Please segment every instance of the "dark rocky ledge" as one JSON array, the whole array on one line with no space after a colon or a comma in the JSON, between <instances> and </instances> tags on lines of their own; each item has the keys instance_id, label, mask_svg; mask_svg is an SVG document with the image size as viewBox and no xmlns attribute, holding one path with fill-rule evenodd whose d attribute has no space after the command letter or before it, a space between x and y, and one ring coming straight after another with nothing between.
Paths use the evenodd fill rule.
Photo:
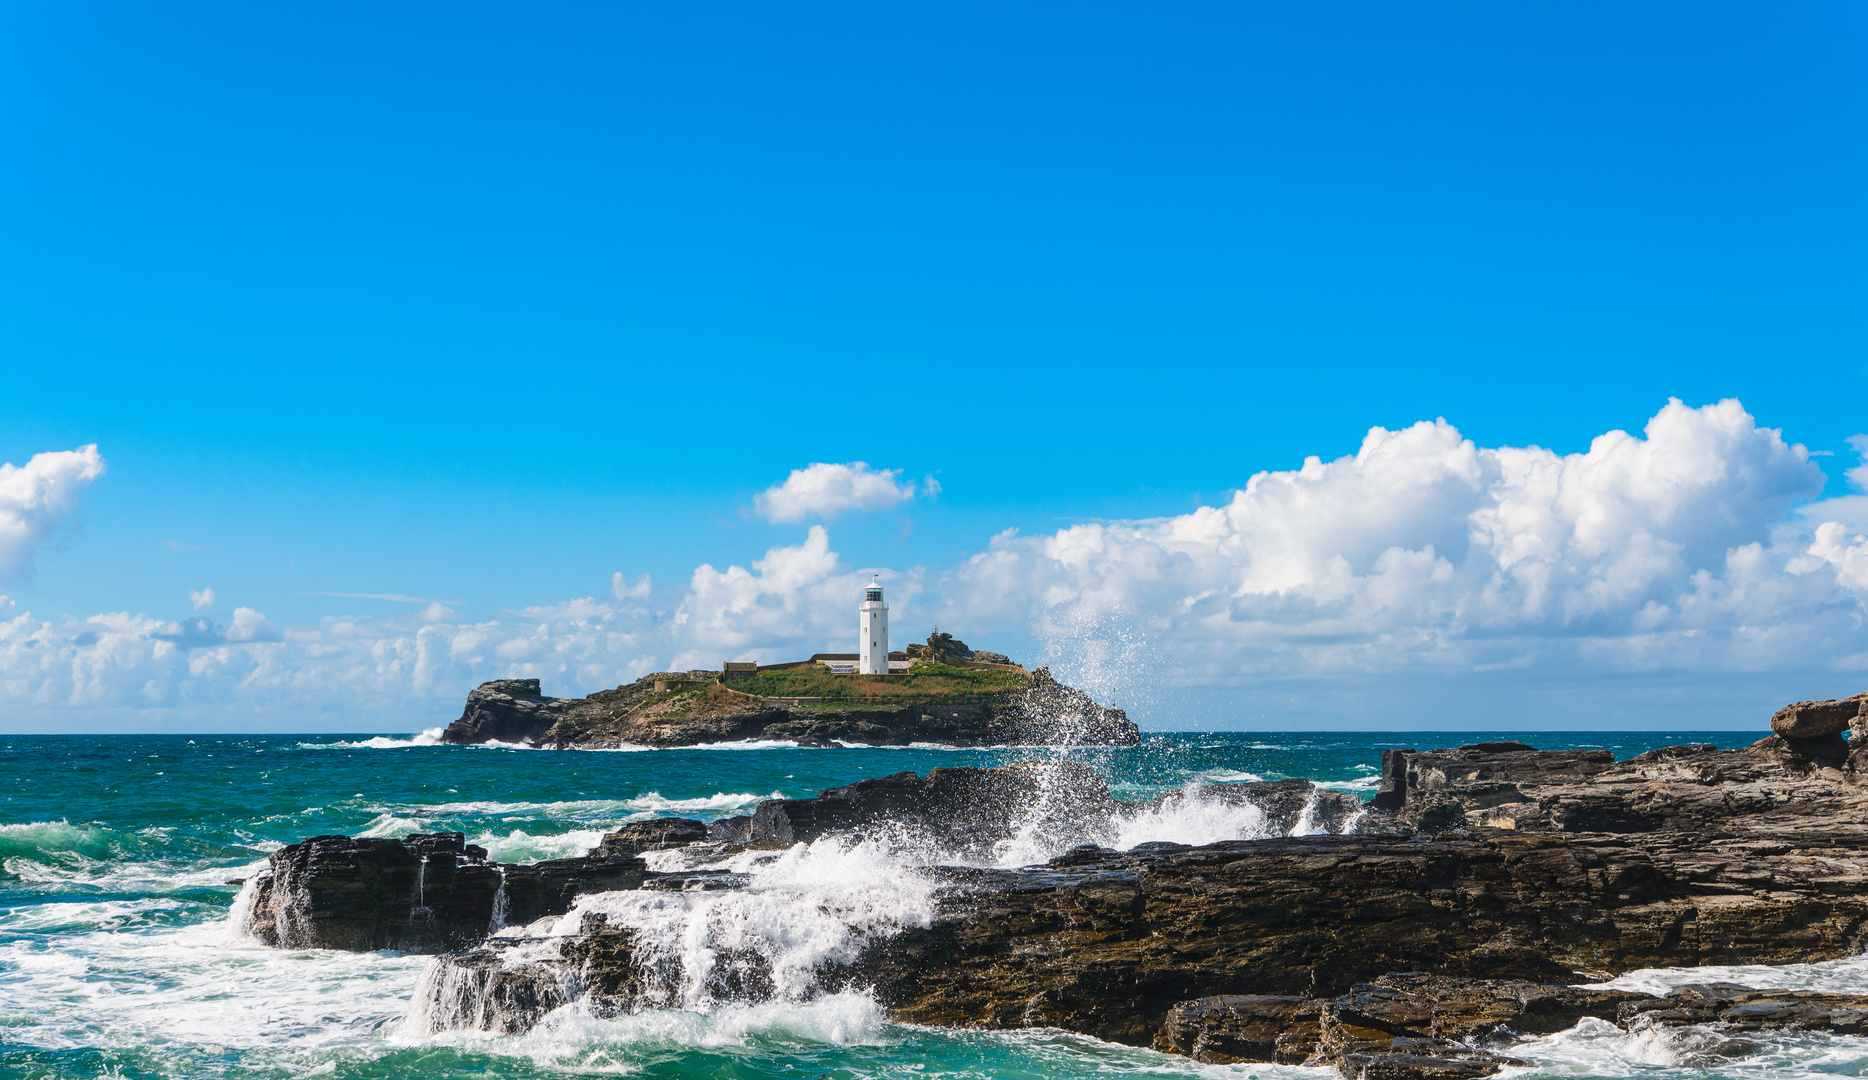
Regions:
<instances>
[{"instance_id":1,"label":"dark rocky ledge","mask_svg":"<svg viewBox=\"0 0 1868 1080\"><path fill-rule=\"evenodd\" d=\"M1543 752L1512 742L1385 754L1382 791L1365 817L1353 801L1300 781L1208 786L1205 798L1252 802L1279 833L1302 819L1325 833L1190 846L1152 842L1122 853L1088 843L1043 864L1008 870L931 865L919 871L935 883L931 921L875 938L814 974L818 988L868 987L899 1021L961 1027L1056 1027L1213 1061L1278 1061L1333 1065L1346 1077L1466 1078L1512 1065L1506 1035L1558 1032L1587 1017L1624 1026L1711 1025L1710 1056L1746 1054L1751 1033L1775 1029L1868 1033L1868 998L1720 984L1681 987L1661 998L1585 985L1635 968L1811 962L1859 954L1868 938L1868 697L1788 706L1772 721L1778 732L1742 750L1671 746L1618 763L1602 751ZM745 876L703 869L601 886L598 863L643 867L642 854L681 848L710 857L838 835L933 838L939 851L987 849L1017 829L1090 836L1101 820L1146 809L1115 802L1092 770L1066 764L906 773L761 806L749 818L636 824L609 836L538 912L568 911L580 888L741 889ZM428 1025L518 1032L574 998L601 1016L655 1005L644 989L667 977L668 956L646 956L634 930L587 911L576 934L562 935L540 923L469 948L477 906L463 916L433 914L437 926L460 926L417 996ZM383 948L381 925L394 922L409 861L443 837L411 839L408 854L378 856L380 842L320 838L278 853L262 924L331 927L322 939ZM759 1000L772 986L759 954L721 955L709 976L716 1000ZM460 849L451 893L479 905L472 851ZM322 867L324 891L290 884Z\"/></svg>"},{"instance_id":2,"label":"dark rocky ledge","mask_svg":"<svg viewBox=\"0 0 1868 1080\"><path fill-rule=\"evenodd\" d=\"M252 884L251 905L244 930L262 943L285 948L319 948L358 951L385 949L424 954L473 946L504 922L523 923L568 911L580 894L640 888L649 875L639 857L605 855L510 866L488 862L485 849L465 844L461 833L438 833L398 839L353 838L337 835L312 837L275 852Z\"/></svg>"},{"instance_id":3,"label":"dark rocky ledge","mask_svg":"<svg viewBox=\"0 0 1868 1080\"><path fill-rule=\"evenodd\" d=\"M469 693L462 716L444 729L443 742L459 744L500 742L555 748L634 746L672 747L757 739L786 740L809 746L941 744L963 746L1022 745L1134 745L1140 733L1122 710L1102 707L1083 692L1054 681L1045 667L1029 673L1013 665L979 664L944 670L961 674L924 677L950 688L903 694L899 704L891 694L847 701L768 697L741 692L707 672L659 673L580 699L545 697L537 679L487 681ZM981 685L967 682L969 673L986 679Z\"/></svg>"}]
</instances>

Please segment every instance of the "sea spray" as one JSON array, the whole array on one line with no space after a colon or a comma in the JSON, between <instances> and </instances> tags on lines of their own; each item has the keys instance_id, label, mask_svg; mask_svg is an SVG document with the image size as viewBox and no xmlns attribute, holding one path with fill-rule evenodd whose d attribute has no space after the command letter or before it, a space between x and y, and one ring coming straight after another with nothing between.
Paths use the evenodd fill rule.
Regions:
<instances>
[{"instance_id":1,"label":"sea spray","mask_svg":"<svg viewBox=\"0 0 1868 1080\"><path fill-rule=\"evenodd\" d=\"M1262 838L1273 834L1264 809L1249 801L1224 799L1210 795L1205 785L1194 780L1181 789L1166 794L1151 804L1130 812L1115 823L1114 836L1108 845L1119 850L1127 850L1146 842L1167 842L1197 845L1229 840Z\"/></svg>"},{"instance_id":2,"label":"sea spray","mask_svg":"<svg viewBox=\"0 0 1868 1080\"><path fill-rule=\"evenodd\" d=\"M270 874L269 870L254 872L245 878L228 911L223 938L224 943L231 945L256 942L251 931L255 907L261 887L262 874Z\"/></svg>"},{"instance_id":3,"label":"sea spray","mask_svg":"<svg viewBox=\"0 0 1868 1080\"><path fill-rule=\"evenodd\" d=\"M1328 831L1317 823L1317 817L1320 801L1319 790L1313 787L1308 794L1303 807L1297 820L1290 830L1290 836L1306 836L1315 835Z\"/></svg>"},{"instance_id":4,"label":"sea spray","mask_svg":"<svg viewBox=\"0 0 1868 1080\"><path fill-rule=\"evenodd\" d=\"M629 1010L677 1009L710 1014L723 1008L772 1003L798 1004L854 989L830 977L832 971L856 961L867 946L911 928L932 925L936 885L886 842L831 837L778 852L744 851L715 863L713 869L744 876L738 888L622 891L583 896L565 916L503 933L514 942L493 961L480 957L436 957L415 993L404 1029L413 1034L458 1030L495 1032L526 1030L545 1012L578 998L586 972L567 961L566 947L596 929L621 937L630 993ZM655 853L667 867L675 853Z\"/></svg>"},{"instance_id":5,"label":"sea spray","mask_svg":"<svg viewBox=\"0 0 1868 1080\"><path fill-rule=\"evenodd\" d=\"M670 804L782 789L794 796L907 769L1001 764L1030 752L923 747L724 754L708 750L666 750L648 754L516 754L455 747L297 750L299 741L357 741L358 735L213 737L73 736L16 737L0 779L14 826L1 829L5 858L23 858L44 878L6 875L0 911L0 1075L69 1076L109 1073L229 1080L258 1076L513 1074L555 1080L594 1075L923 1076L1073 1080L1086 1076L1322 1076L1287 1066L1209 1066L1045 1029L999 1032L888 1026L876 1001L857 990L823 993L803 1003L717 1004L709 1014L665 1009L607 1018L564 1007L527 1035L414 1034L396 1029L431 958L379 952L292 951L224 943L238 890L225 882L263 873L265 852L318 834L356 834L380 812L414 821L408 832L448 829L504 839L519 860L581 853L562 833L612 829L640 811L619 804L658 789ZM1081 753L1106 766L1122 797L1144 804L1198 774L1210 781L1201 803L1223 782L1312 775L1328 788L1366 795L1357 773L1376 771L1382 736L1154 734L1147 746ZM1753 1055L1720 1064L1712 1075L1760 1080L1855 1075L1868 1068L1868 1045L1856 1038L1794 1033L1755 1039ZM1596 1039L1580 1031L1519 1044L1512 1054L1540 1063L1525 1074L1695 1080L1707 1072L1632 1062L1617 1052L1627 1035L1608 1024ZM1821 964L1633 973L1626 979L1720 981L1868 993L1868 963L1858 958ZM1619 759L1675 742L1751 743L1748 731L1547 736L1548 749L1608 741ZM146 796L124 789L126 744L160 750L166 779ZM85 845L82 864L44 855L75 839ZM735 811L671 806L660 812L700 818ZM1138 839L1191 838L1190 821ZM143 828L177 826L166 842ZM1522 734L1461 734L1459 742ZM553 802L593 803L560 813Z\"/></svg>"},{"instance_id":6,"label":"sea spray","mask_svg":"<svg viewBox=\"0 0 1868 1080\"><path fill-rule=\"evenodd\" d=\"M934 885L887 844L834 837L792 847L775 858L739 857L727 865L748 876L743 888L713 891L607 893L585 898L553 927L556 934L577 933L587 915L602 915L610 926L629 930L645 976L644 1003L704 1011L724 1002L754 1000L805 1001L825 991L818 978L827 965L852 963L866 944L906 929L932 924Z\"/></svg>"}]
</instances>

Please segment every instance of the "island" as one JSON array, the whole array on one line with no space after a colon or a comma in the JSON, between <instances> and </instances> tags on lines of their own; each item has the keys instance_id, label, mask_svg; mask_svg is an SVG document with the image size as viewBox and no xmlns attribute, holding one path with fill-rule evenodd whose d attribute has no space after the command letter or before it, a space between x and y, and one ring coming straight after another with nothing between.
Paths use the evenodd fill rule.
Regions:
<instances>
[{"instance_id":1,"label":"island","mask_svg":"<svg viewBox=\"0 0 1868 1080\"><path fill-rule=\"evenodd\" d=\"M838 673L821 658L768 666L653 673L619 687L575 699L544 696L538 679L487 681L469 693L463 714L443 731L443 742L461 744L503 743L562 749L604 749L635 746L672 747L754 740L782 741L810 747L928 743L952 746L1052 745L1134 745L1140 732L1123 710L1101 706L1085 693L1056 681L1046 666L1031 671L1003 659L975 660L970 651L903 655L903 669L888 676Z\"/></svg>"}]
</instances>

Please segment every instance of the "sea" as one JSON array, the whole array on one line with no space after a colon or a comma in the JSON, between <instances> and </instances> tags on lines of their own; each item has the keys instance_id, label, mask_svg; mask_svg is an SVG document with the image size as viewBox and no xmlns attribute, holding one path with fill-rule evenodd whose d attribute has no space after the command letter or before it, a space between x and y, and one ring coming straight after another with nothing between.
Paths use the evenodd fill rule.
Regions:
<instances>
[{"instance_id":1,"label":"sea","mask_svg":"<svg viewBox=\"0 0 1868 1080\"><path fill-rule=\"evenodd\" d=\"M1137 801L1180 788L1175 810L1117 826L1086 824L1092 839L1122 847L1154 839L1198 843L1254 834L1265 822L1198 795L1202 784L1300 776L1367 799L1375 790L1381 750L1515 738L1545 749L1603 747L1620 758L1685 741L1739 747L1763 732L1537 733L1152 734L1133 748L803 748L772 742L683 749L597 752L446 746L431 731L412 735L0 736L0 1076L11 1078L548 1078L602 1076L816 1080L868 1078L1332 1077L1334 1070L1268 1065L1213 1066L1056 1030L944 1030L896 1024L863 992L813 993L807 970L862 933L920 917L913 864L882 846L819 841L753 867L757 887L723 907L659 910L657 931L693 961L729 935L775 952L774 969L800 975L757 1005L677 994L667 1007L602 1019L568 1006L525 1035L436 1030L410 1004L432 961L418 955L268 949L243 936L238 915L242 886L280 846L322 833L391 837L454 829L508 863L580 855L618 825L670 815L708 819L745 812L769 796L801 797L864 778L937 767L1076 757L1095 764L1120 799ZM1716 1032L1688 1029L1633 1034L1588 1020L1574 1030L1513 1045L1521 1077L1766 1078L1861 1076L1868 1070L1868 1039L1804 1034L1759 1037L1738 1057ZM1868 992L1868 961L1852 958L1804 966L1635 971L1615 984L1651 990L1697 980ZM1015 864L1084 838L1036 834L991 856Z\"/></svg>"}]
</instances>

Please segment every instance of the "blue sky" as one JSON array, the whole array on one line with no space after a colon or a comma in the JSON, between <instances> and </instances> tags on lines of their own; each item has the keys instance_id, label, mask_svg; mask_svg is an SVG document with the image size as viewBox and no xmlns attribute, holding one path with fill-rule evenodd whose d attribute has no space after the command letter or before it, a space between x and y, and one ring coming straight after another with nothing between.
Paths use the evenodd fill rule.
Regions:
<instances>
[{"instance_id":1,"label":"blue sky","mask_svg":"<svg viewBox=\"0 0 1868 1080\"><path fill-rule=\"evenodd\" d=\"M583 693L689 651L780 655L834 637L837 620L775 585L753 600L784 615L673 644L668 626L706 621L694 574L799 549L827 598L866 568L901 582L900 625L941 620L976 643L1072 662L1056 602L988 615L965 569L1007 528L1027 539L1220 507L1255 474L1355 454L1369 432L1443 418L1474 445L1583 453L1607 431L1640 432L1675 397L1694 409L1736 398L1756 424L1814 453L1815 480L1759 450L1774 493L1739 531L1660 536L1686 553L1639 598L1667 608L1732 545L1763 543L1780 577L1833 576L1828 592L1732 615L1720 630L1843 619L1799 647L1735 675L1728 659L1672 654L1629 668L1525 646L1510 658L1260 661L1326 631L1215 644L1171 615L1191 595L1243 588L1235 574L1089 605L1078 581L1068 623L1130 649L1118 680L1154 724L1374 726L1363 703L1405 683L1422 704L1396 723L1481 722L1497 695L1529 695L1553 727L1637 692L1635 715L1749 724L1774 699L1868 689L1848 532L1826 570L1793 572L1822 523L1794 508L1850 496L1851 437L1868 430L1867 17L1857 5L1016 5L256 6L105 3L0 5L0 461L95 444L106 464L0 589L64 661L0 661L0 724L16 729L328 725L363 693L382 705L356 725L406 729L445 716L475 679L525 671ZM382 651L437 599L432 626L534 625L511 613L586 598L653 608L628 643L585 654L469 655L426 685L393 671L319 667L338 619ZM810 551L813 517L766 521L754 498L811 462L898 469L913 498L826 521L834 565ZM182 643L174 657L94 656L96 615L146 619L142 641ZM1620 630L1554 614L1563 637L1622 643L1651 632L1631 599ZM117 681L47 674L69 662L133 673ZM616 572L652 579L646 598L612 588ZM237 639L243 606L271 627ZM159 629L205 618L195 638Z\"/></svg>"}]
</instances>

